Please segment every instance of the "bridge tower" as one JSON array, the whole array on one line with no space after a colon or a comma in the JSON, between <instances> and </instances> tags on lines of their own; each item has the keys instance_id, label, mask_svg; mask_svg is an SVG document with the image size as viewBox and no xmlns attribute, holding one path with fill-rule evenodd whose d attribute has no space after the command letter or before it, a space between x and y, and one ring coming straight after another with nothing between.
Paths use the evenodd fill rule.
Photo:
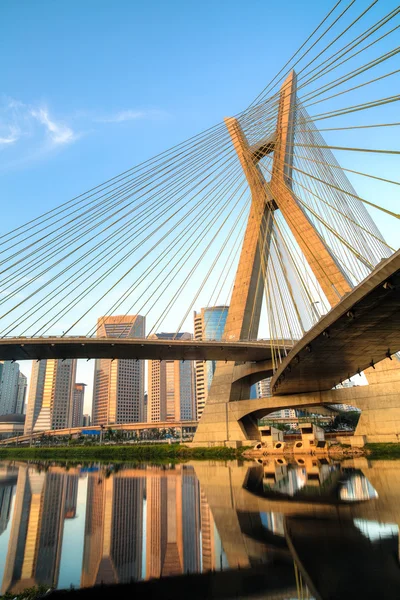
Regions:
<instances>
[{"instance_id":1,"label":"bridge tower","mask_svg":"<svg viewBox=\"0 0 400 600\"><path fill-rule=\"evenodd\" d=\"M223 337L226 341L257 339L272 227L272 213L279 209L332 307L351 289L351 284L324 241L300 206L292 189L293 147L296 111L296 75L293 70L281 86L276 129L273 135L250 146L237 118L226 118L225 122L251 192L251 206L235 280ZM246 425L229 416L228 403L250 398L250 386L262 378L272 375L272 364L259 365L262 376L241 377L239 364L218 362L208 398L194 441L199 444L235 443L246 440L252 432L256 433L256 424L249 421ZM257 162L273 152L273 162L271 180L267 182Z\"/></svg>"},{"instance_id":2,"label":"bridge tower","mask_svg":"<svg viewBox=\"0 0 400 600\"><path fill-rule=\"evenodd\" d=\"M293 150L296 116L296 75L293 70L283 84L280 91L276 129L273 135L250 146L237 118L226 118L225 122L251 192L251 206L223 337L227 341L256 339L259 326L261 309L270 244L274 211L280 211L332 308L352 289L352 285L327 245L301 207L292 188ZM218 362L216 368L208 399L194 439L194 444L236 444L259 436L255 421L249 416L238 420L235 411L230 403L250 398L250 386L264 378L272 375L272 361L267 361L251 371L251 375L243 375L243 364ZM261 159L273 152L272 172L270 181L266 181L258 164ZM356 434L364 434L365 414ZM392 383L396 365L390 365L389 379ZM379 370L385 379L385 368ZM396 382L400 372L396 371Z\"/></svg>"}]
</instances>

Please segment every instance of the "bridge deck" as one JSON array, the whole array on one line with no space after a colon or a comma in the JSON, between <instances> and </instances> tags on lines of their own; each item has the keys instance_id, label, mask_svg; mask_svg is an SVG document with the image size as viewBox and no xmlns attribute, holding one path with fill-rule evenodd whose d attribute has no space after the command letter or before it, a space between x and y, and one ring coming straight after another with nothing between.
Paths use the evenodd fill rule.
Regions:
<instances>
[{"instance_id":1,"label":"bridge deck","mask_svg":"<svg viewBox=\"0 0 400 600\"><path fill-rule=\"evenodd\" d=\"M370 366L372 361L377 364L387 356L388 350L392 354L400 350L400 250L389 258L381 262L370 275L326 315L294 346L273 377L272 384L274 395L280 395L329 390L340 382Z\"/></svg>"},{"instance_id":2,"label":"bridge deck","mask_svg":"<svg viewBox=\"0 0 400 600\"><path fill-rule=\"evenodd\" d=\"M271 359L271 345L269 340L241 342L181 340L97 338L75 337L54 337L32 338L0 338L0 360L18 360L63 359L71 358L82 359L94 359L98 358L121 359L186 360L222 360L242 362L262 361ZM285 348L291 348L292 342L288 341Z\"/></svg>"}]
</instances>

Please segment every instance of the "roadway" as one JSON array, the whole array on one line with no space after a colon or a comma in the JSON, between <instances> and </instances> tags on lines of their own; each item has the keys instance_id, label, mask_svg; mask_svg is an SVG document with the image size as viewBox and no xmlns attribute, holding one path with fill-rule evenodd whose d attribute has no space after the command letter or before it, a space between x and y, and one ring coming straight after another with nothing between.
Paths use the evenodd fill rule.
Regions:
<instances>
[{"instance_id":1,"label":"roadway","mask_svg":"<svg viewBox=\"0 0 400 600\"><path fill-rule=\"evenodd\" d=\"M0 338L0 360L19 360L66 359L70 358L81 359L96 359L105 358L109 359L168 360L206 360L248 362L271 360L272 352L272 346L270 340L250 341L230 341L167 340L131 338L127 339L111 338L89 338L82 336L72 337L44 337L32 338L26 337ZM290 341L286 341L284 346L289 349L294 344Z\"/></svg>"},{"instance_id":2,"label":"roadway","mask_svg":"<svg viewBox=\"0 0 400 600\"><path fill-rule=\"evenodd\" d=\"M196 428L198 424L198 421L173 421L171 422L141 423L109 424L104 426L104 431L111 429L114 431L139 431L155 429L184 428ZM75 427L43 431L21 436L9 438L0 441L0 445L7 445L11 443L22 443L37 439L45 435L49 437L53 437L73 435L77 435L84 431L92 431L101 432L101 426L89 426L87 427Z\"/></svg>"},{"instance_id":3,"label":"roadway","mask_svg":"<svg viewBox=\"0 0 400 600\"><path fill-rule=\"evenodd\" d=\"M336 385L357 373L379 362L400 350L400 250L390 257L382 261L369 276L349 293L327 314L295 344L274 375L271 383L274 395L281 395L330 390Z\"/></svg>"}]
</instances>

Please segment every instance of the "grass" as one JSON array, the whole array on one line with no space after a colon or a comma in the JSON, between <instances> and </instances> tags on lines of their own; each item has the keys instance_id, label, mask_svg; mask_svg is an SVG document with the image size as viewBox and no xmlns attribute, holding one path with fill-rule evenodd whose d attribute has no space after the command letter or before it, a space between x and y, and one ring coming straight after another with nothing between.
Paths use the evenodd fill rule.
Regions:
<instances>
[{"instance_id":1,"label":"grass","mask_svg":"<svg viewBox=\"0 0 400 600\"><path fill-rule=\"evenodd\" d=\"M394 443L370 443L366 444L365 448L367 451L368 457L372 459L400 459L400 444Z\"/></svg>"},{"instance_id":2,"label":"grass","mask_svg":"<svg viewBox=\"0 0 400 600\"><path fill-rule=\"evenodd\" d=\"M9 600L35 600L44 596L50 591L48 586L41 585L28 588L19 593L8 592L2 596L2 599Z\"/></svg>"},{"instance_id":3,"label":"grass","mask_svg":"<svg viewBox=\"0 0 400 600\"><path fill-rule=\"evenodd\" d=\"M224 447L197 447L193 448L183 445L177 444L165 445L167 444L139 445L107 446L80 446L36 447L27 448L17 447L10 447L0 448L0 459L48 459L55 460L59 459L74 460L117 460L121 461L138 460L152 460L156 459L163 460L187 460L194 459L227 460L241 458L246 446L236 449Z\"/></svg>"}]
</instances>

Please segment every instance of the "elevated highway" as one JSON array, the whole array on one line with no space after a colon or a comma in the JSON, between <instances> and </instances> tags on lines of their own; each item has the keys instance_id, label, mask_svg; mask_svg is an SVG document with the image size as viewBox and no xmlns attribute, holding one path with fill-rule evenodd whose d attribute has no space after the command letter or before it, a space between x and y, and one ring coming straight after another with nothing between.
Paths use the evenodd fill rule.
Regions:
<instances>
[{"instance_id":1,"label":"elevated highway","mask_svg":"<svg viewBox=\"0 0 400 600\"><path fill-rule=\"evenodd\" d=\"M270 361L272 354L272 345L269 340L251 341L216 341L141 339L137 338L122 339L116 338L88 338L84 336L72 337L45 337L31 338L27 337L5 338L0 338L0 360L31 360L54 359L92 359L105 358L109 359L196 360L206 360L248 362ZM281 345L280 350L289 349L293 345L292 341L284 341Z\"/></svg>"},{"instance_id":2,"label":"elevated highway","mask_svg":"<svg viewBox=\"0 0 400 600\"><path fill-rule=\"evenodd\" d=\"M84 432L100 432L102 428L99 426L90 426L86 427L75 427L42 431L16 437L10 437L0 441L0 445L4 445L18 443L25 443L39 439L44 435L51 437L76 436ZM103 430L107 431L109 429L117 431L133 432L156 429L193 429L197 427L198 421L171 421L172 422L140 423L112 424L105 425Z\"/></svg>"},{"instance_id":3,"label":"elevated highway","mask_svg":"<svg viewBox=\"0 0 400 600\"><path fill-rule=\"evenodd\" d=\"M400 250L390 257L382 261L366 279L345 296L342 300L296 343L275 373L271 382L274 395L281 395L330 390L342 381L376 364L400 350Z\"/></svg>"}]
</instances>

